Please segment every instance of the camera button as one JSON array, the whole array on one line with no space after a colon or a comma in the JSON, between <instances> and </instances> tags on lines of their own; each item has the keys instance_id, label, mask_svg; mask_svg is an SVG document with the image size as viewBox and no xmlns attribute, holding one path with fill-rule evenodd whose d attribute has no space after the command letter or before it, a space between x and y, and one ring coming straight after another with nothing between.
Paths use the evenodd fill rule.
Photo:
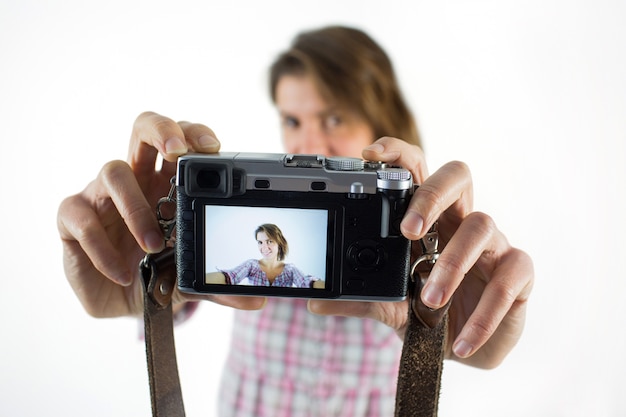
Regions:
<instances>
[{"instance_id":1,"label":"camera button","mask_svg":"<svg viewBox=\"0 0 626 417\"><path fill-rule=\"evenodd\" d=\"M326 183L322 181L315 181L311 182L311 190L316 191L322 191L326 190Z\"/></svg>"},{"instance_id":2,"label":"camera button","mask_svg":"<svg viewBox=\"0 0 626 417\"><path fill-rule=\"evenodd\" d=\"M351 245L350 246L347 251L347 256L356 271L361 269L366 270L376 269L383 264L385 257L385 249L374 241L364 240Z\"/></svg>"},{"instance_id":3,"label":"camera button","mask_svg":"<svg viewBox=\"0 0 626 417\"><path fill-rule=\"evenodd\" d=\"M270 181L265 179L257 179L256 181L255 179L254 185L256 189L269 189L270 187Z\"/></svg>"},{"instance_id":4,"label":"camera button","mask_svg":"<svg viewBox=\"0 0 626 417\"><path fill-rule=\"evenodd\" d=\"M347 289L348 289L352 291L361 291L365 289L365 281L361 279L349 279L346 283Z\"/></svg>"},{"instance_id":5,"label":"camera button","mask_svg":"<svg viewBox=\"0 0 626 417\"><path fill-rule=\"evenodd\" d=\"M373 266L377 263L378 259L378 255L374 249L366 247L359 250L356 256L357 263L363 266L368 267Z\"/></svg>"},{"instance_id":6,"label":"camera button","mask_svg":"<svg viewBox=\"0 0 626 417\"><path fill-rule=\"evenodd\" d=\"M192 210L183 210L182 213L182 219L185 221L193 221L194 219L194 214Z\"/></svg>"},{"instance_id":7,"label":"camera button","mask_svg":"<svg viewBox=\"0 0 626 417\"><path fill-rule=\"evenodd\" d=\"M193 270L184 270L182 273L182 281L184 282L191 283L193 282L195 278L195 274Z\"/></svg>"}]
</instances>

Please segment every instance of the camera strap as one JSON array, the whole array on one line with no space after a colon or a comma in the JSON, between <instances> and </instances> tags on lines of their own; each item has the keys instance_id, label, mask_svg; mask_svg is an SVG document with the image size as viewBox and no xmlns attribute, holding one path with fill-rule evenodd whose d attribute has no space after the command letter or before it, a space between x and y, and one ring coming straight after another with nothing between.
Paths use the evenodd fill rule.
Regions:
<instances>
[{"instance_id":1,"label":"camera strap","mask_svg":"<svg viewBox=\"0 0 626 417\"><path fill-rule=\"evenodd\" d=\"M146 354L153 417L181 417L185 415L176 357L173 325L172 296L176 283L176 276L174 252L174 248L167 248L161 253L154 255L146 255L140 263L140 269L142 280L144 284L144 319Z\"/></svg>"},{"instance_id":2,"label":"camera strap","mask_svg":"<svg viewBox=\"0 0 626 417\"><path fill-rule=\"evenodd\" d=\"M169 248L156 255L146 255L140 265L145 290L144 295L144 315L146 352L153 417L181 417L185 415L176 357L171 299L176 282L176 277L173 248ZM395 416L400 417L436 417L437 413L444 354L445 340L447 332L447 312L432 311L422 304L418 296L425 279L414 279L411 291L411 305L401 358L398 377ZM414 271L416 275L424 276L423 272Z\"/></svg>"},{"instance_id":3,"label":"camera strap","mask_svg":"<svg viewBox=\"0 0 626 417\"><path fill-rule=\"evenodd\" d=\"M412 264L409 291L410 308L408 314L408 321L399 368L395 413L395 417L436 417L437 413L447 329L447 312L449 304L436 312L422 304L419 295L431 269L438 257L438 234L435 225L421 241L422 255ZM139 267L144 287L144 318L146 353L153 417L184 417L185 413L176 357L173 323L172 298L176 284L176 272L174 248L168 247L159 254L147 254L140 262ZM173 218L164 218L160 209L162 204L174 202L171 190L169 196L161 199L157 206L157 216L167 241L171 235L174 224Z\"/></svg>"},{"instance_id":4,"label":"camera strap","mask_svg":"<svg viewBox=\"0 0 626 417\"><path fill-rule=\"evenodd\" d=\"M433 310L424 305L420 298L421 291L426 282L433 265L439 257L437 223L435 223L424 238L420 240L422 254L412 265L410 276L408 320L400 362L396 396L395 417L437 417L438 406L448 325L448 310L450 301L441 309Z\"/></svg>"}]
</instances>

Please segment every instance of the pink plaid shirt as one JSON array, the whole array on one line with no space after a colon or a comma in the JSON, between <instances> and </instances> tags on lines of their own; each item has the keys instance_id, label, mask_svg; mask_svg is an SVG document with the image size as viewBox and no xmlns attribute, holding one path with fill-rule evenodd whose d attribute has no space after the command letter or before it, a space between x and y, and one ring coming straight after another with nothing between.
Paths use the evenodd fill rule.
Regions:
<instances>
[{"instance_id":1,"label":"pink plaid shirt","mask_svg":"<svg viewBox=\"0 0 626 417\"><path fill-rule=\"evenodd\" d=\"M401 341L392 329L374 320L329 316L319 316L308 313L305 300L276 298L270 298L264 309L257 311L236 311L229 357L223 371L219 410L219 417L386 417L394 414L398 366L401 352Z\"/></svg>"},{"instance_id":2,"label":"pink plaid shirt","mask_svg":"<svg viewBox=\"0 0 626 417\"><path fill-rule=\"evenodd\" d=\"M220 270L226 275L228 284L240 284L244 279L248 278L249 285L262 286L270 286L308 288L312 286L313 282L317 279L309 275L306 275L298 269L292 264L286 263L281 273L277 276L272 285L265 273L261 268L258 260L254 259L250 259L235 268L227 270Z\"/></svg>"}]
</instances>

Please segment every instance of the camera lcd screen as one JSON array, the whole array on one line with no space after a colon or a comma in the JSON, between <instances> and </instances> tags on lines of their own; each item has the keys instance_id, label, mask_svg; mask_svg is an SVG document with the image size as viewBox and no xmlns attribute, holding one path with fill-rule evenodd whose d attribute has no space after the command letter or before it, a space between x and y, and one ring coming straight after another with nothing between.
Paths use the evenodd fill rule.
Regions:
<instances>
[{"instance_id":1,"label":"camera lcd screen","mask_svg":"<svg viewBox=\"0 0 626 417\"><path fill-rule=\"evenodd\" d=\"M216 205L206 205L204 214L205 234L204 238L205 258L205 284L243 285L261 287L326 289L328 254L328 236L329 214L328 209Z\"/></svg>"}]
</instances>

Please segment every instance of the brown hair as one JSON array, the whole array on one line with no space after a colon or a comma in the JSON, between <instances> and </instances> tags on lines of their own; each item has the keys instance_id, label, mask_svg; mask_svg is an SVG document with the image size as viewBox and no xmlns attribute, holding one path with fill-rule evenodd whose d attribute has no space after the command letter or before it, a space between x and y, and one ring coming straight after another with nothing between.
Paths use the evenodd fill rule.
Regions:
<instances>
[{"instance_id":1,"label":"brown hair","mask_svg":"<svg viewBox=\"0 0 626 417\"><path fill-rule=\"evenodd\" d=\"M256 240L259 232L264 232L268 237L270 239L274 241L278 244L278 254L277 259L280 261L284 260L288 252L288 245L287 241L279 227L274 224L263 224L258 226L254 234Z\"/></svg>"},{"instance_id":2,"label":"brown hair","mask_svg":"<svg viewBox=\"0 0 626 417\"><path fill-rule=\"evenodd\" d=\"M316 83L321 94L326 100L336 101L338 105L354 111L373 128L375 139L384 136L394 136L416 145L421 145L416 123L401 93L390 59L384 51L374 40L361 30L340 26L331 26L301 33L294 39L289 50L279 55L270 68L270 93L272 100L276 102L276 87L281 77L286 75L311 76Z\"/></svg>"}]
</instances>

